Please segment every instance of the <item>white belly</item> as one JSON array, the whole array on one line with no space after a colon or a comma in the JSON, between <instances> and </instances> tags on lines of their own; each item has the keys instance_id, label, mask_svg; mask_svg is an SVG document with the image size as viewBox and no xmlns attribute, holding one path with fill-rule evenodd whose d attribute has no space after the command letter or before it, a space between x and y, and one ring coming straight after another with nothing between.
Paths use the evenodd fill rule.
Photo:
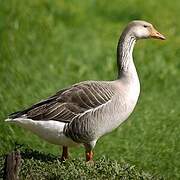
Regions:
<instances>
[{"instance_id":1,"label":"white belly","mask_svg":"<svg viewBox=\"0 0 180 180\"><path fill-rule=\"evenodd\" d=\"M65 124L65 123L52 120L46 121L37 121L30 119L17 118L9 121L16 123L22 127L27 129L31 131L40 137L44 139L53 144L67 146L76 146L80 144L78 144L69 138L64 135L63 131Z\"/></svg>"}]
</instances>

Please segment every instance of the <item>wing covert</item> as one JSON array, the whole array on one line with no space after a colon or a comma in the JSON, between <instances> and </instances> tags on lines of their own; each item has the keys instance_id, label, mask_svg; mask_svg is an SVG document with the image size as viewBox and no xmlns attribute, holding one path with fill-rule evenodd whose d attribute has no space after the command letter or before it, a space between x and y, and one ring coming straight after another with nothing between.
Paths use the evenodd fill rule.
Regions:
<instances>
[{"instance_id":1,"label":"wing covert","mask_svg":"<svg viewBox=\"0 0 180 180\"><path fill-rule=\"evenodd\" d=\"M77 84L74 85L69 88L60 91L46 100L40 102L25 110L21 112L21 115L26 115L28 119L29 118L36 120L55 120L63 122L70 122L72 119L88 110L94 109L110 100L112 97L114 93L114 91L113 87L110 83L106 82L90 81L86 81L88 82L84 82Z\"/></svg>"}]
</instances>

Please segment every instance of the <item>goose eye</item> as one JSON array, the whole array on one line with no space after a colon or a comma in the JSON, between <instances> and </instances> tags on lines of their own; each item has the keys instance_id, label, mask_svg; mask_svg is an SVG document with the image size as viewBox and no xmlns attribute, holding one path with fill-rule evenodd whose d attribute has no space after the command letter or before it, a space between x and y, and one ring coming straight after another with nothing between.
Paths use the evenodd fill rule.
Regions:
<instances>
[{"instance_id":1,"label":"goose eye","mask_svg":"<svg viewBox=\"0 0 180 180\"><path fill-rule=\"evenodd\" d=\"M144 25L144 28L147 28L147 25Z\"/></svg>"}]
</instances>

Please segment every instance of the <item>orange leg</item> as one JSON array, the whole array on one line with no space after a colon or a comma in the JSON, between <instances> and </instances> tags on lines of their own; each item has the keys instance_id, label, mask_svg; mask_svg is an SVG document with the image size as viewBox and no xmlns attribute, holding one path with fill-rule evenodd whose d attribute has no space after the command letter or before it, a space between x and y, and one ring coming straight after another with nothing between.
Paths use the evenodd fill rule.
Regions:
<instances>
[{"instance_id":1,"label":"orange leg","mask_svg":"<svg viewBox=\"0 0 180 180\"><path fill-rule=\"evenodd\" d=\"M69 155L68 157L68 147L67 146L63 146L62 156L61 157L61 161L66 161L64 160L68 159Z\"/></svg>"},{"instance_id":2,"label":"orange leg","mask_svg":"<svg viewBox=\"0 0 180 180\"><path fill-rule=\"evenodd\" d=\"M88 162L89 161L93 161L93 153L91 149L90 151L86 151L86 161Z\"/></svg>"}]
</instances>

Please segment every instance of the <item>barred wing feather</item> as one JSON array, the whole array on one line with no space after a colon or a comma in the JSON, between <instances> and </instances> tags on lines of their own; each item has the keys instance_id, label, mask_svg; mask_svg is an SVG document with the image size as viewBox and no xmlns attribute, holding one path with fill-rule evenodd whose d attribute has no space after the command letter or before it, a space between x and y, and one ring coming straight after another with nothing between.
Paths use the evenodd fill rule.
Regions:
<instances>
[{"instance_id":1,"label":"barred wing feather","mask_svg":"<svg viewBox=\"0 0 180 180\"><path fill-rule=\"evenodd\" d=\"M24 115L28 118L35 120L54 120L64 122L71 122L73 118L84 113L100 106L104 104L109 101L112 97L114 93L114 89L110 82L86 81L88 82L84 82L71 86L70 88L64 89L58 92L53 96L32 106L26 110L11 114L9 118L16 118Z\"/></svg>"}]
</instances>

